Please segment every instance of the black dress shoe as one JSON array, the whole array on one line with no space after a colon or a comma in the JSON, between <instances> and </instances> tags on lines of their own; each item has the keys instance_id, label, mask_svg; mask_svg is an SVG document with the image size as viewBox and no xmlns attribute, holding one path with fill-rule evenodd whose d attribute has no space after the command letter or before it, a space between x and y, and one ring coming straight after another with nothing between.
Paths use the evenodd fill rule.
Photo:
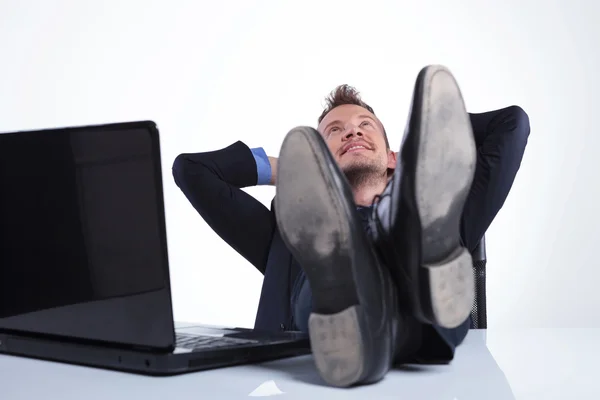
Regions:
<instances>
[{"instance_id":1,"label":"black dress shoe","mask_svg":"<svg viewBox=\"0 0 600 400\"><path fill-rule=\"evenodd\" d=\"M469 117L464 104L460 90L452 74L444 66L428 66L421 70L416 81L408 124L394 175L374 208L372 233L374 242L388 266L401 293L405 295L412 313L422 322L448 328L457 327L468 318L473 304L475 288L471 255L461 244L460 224L463 207L470 190L476 163L476 149Z\"/></svg>"},{"instance_id":2,"label":"black dress shoe","mask_svg":"<svg viewBox=\"0 0 600 400\"><path fill-rule=\"evenodd\" d=\"M305 272L312 291L312 310L308 324L312 350L317 368L324 381L333 386L341 387L378 382L390 368L394 354L397 304L396 292L387 269L380 265L357 212L349 186L319 133L310 127L301 127L291 130L284 140L278 162L275 210L278 227L286 245Z\"/></svg>"}]
</instances>

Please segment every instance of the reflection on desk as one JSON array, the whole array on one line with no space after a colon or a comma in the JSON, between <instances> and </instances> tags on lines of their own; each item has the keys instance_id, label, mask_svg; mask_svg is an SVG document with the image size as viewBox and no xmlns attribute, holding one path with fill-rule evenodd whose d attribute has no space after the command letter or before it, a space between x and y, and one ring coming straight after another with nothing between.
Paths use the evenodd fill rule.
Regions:
<instances>
[{"instance_id":1,"label":"reflection on desk","mask_svg":"<svg viewBox=\"0 0 600 400\"><path fill-rule=\"evenodd\" d=\"M572 398L579 400L600 398L600 375L596 362L600 354L600 330L541 330L471 331L457 352L455 360L450 365L410 365L390 371L384 380L376 384L349 389L337 389L324 386L317 373L310 356L292 358L256 365L249 365L168 377L157 378L8 356L0 356L0 378L2 398L9 400L32 399L90 400L151 399L232 399L269 396L285 399L331 398L382 399L457 400L484 399L488 400L531 399L539 400Z\"/></svg>"}]
</instances>

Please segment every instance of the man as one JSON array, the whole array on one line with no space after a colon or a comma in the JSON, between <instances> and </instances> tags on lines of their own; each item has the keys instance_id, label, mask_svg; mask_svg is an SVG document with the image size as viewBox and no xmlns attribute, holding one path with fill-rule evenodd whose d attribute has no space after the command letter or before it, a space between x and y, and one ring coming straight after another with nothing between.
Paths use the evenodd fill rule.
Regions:
<instances>
[{"instance_id":1,"label":"man","mask_svg":"<svg viewBox=\"0 0 600 400\"><path fill-rule=\"evenodd\" d=\"M249 149L242 141L217 151L179 155L173 165L174 180L195 208L216 233L265 275L254 329L309 331L315 363L323 379L331 385L343 387L380 381L394 362L449 362L469 329L469 314L475 293L470 255L503 204L519 168L529 133L528 116L517 106L481 114L467 114L457 82L444 66L427 66L417 76L409 119L400 152L391 151L382 123L354 89L344 84L333 91L319 120L318 130L302 126L287 133L278 158L268 157L262 149ZM259 184L275 184L276 194L271 211L240 189Z\"/></svg>"}]
</instances>

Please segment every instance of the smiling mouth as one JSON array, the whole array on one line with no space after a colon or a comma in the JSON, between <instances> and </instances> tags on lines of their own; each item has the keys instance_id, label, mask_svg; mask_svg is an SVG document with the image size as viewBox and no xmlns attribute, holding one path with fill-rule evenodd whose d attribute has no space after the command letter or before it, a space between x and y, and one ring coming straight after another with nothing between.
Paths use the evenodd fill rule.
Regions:
<instances>
[{"instance_id":1,"label":"smiling mouth","mask_svg":"<svg viewBox=\"0 0 600 400\"><path fill-rule=\"evenodd\" d=\"M355 152L359 151L368 150L365 146L359 145L354 145L356 146L352 146L345 151L344 150L344 154L347 153Z\"/></svg>"}]
</instances>

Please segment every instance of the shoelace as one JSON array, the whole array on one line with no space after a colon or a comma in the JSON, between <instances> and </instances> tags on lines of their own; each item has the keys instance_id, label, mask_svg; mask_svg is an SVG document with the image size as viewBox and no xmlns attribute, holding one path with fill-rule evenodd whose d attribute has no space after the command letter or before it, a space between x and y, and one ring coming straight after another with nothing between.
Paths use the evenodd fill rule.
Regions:
<instances>
[{"instance_id":1,"label":"shoelace","mask_svg":"<svg viewBox=\"0 0 600 400\"><path fill-rule=\"evenodd\" d=\"M377 213L377 206L381 201L383 199L387 197L391 197L391 193L393 188L388 189L387 185L383 192L383 195L377 194L373 199L371 206L371 213L370 222L372 229L375 228L374 232L372 232L376 234L376 240L379 241L386 236L380 219ZM393 181L388 184L393 186Z\"/></svg>"},{"instance_id":2,"label":"shoelace","mask_svg":"<svg viewBox=\"0 0 600 400\"><path fill-rule=\"evenodd\" d=\"M391 194L394 190L393 184L394 184L393 178L388 184L381 195L377 195L375 196L371 205L371 214L370 223L372 227L371 229L375 228L374 232L377 251L382 259L387 263L392 263L399 258L396 247L393 242L390 234L386 234L381 221L377 213L377 205L384 199L389 197L391 202ZM399 268L400 272L406 283L412 282L412 280L405 272L404 268ZM390 252L394 253L393 259L387 254ZM388 215L391 215L391 210L389 210ZM387 251L383 251L383 247L387 249ZM387 222L391 225L391 220ZM391 203L388 207L392 207Z\"/></svg>"},{"instance_id":3,"label":"shoelace","mask_svg":"<svg viewBox=\"0 0 600 400\"><path fill-rule=\"evenodd\" d=\"M370 227L370 221L371 211L370 207L358 207L357 209L359 216L363 222L363 226L368 227Z\"/></svg>"}]
</instances>

